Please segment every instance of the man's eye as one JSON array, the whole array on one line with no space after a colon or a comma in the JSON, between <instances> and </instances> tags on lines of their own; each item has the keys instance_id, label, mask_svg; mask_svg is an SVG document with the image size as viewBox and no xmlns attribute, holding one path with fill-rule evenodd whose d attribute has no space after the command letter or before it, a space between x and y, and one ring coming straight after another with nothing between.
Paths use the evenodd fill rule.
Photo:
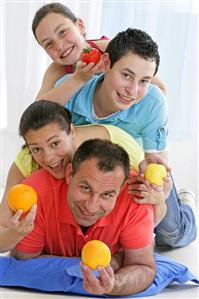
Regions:
<instances>
[{"instance_id":1,"label":"man's eye","mask_svg":"<svg viewBox=\"0 0 199 299\"><path fill-rule=\"evenodd\" d=\"M125 79L130 79L130 75L126 73L124 73L122 74Z\"/></svg>"},{"instance_id":2,"label":"man's eye","mask_svg":"<svg viewBox=\"0 0 199 299\"><path fill-rule=\"evenodd\" d=\"M87 192L87 194L90 190L88 186L86 186L82 185L81 188L81 189L83 192Z\"/></svg>"},{"instance_id":3,"label":"man's eye","mask_svg":"<svg viewBox=\"0 0 199 299\"><path fill-rule=\"evenodd\" d=\"M109 193L104 193L103 196L104 199L108 199L112 197L113 195Z\"/></svg>"}]
</instances>

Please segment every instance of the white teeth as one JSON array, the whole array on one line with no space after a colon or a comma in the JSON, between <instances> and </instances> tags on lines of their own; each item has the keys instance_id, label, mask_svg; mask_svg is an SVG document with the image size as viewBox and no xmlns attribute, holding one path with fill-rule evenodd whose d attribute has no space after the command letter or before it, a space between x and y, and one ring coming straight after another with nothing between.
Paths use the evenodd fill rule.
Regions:
<instances>
[{"instance_id":1,"label":"white teeth","mask_svg":"<svg viewBox=\"0 0 199 299\"><path fill-rule=\"evenodd\" d=\"M64 52L61 56L63 58L64 58L69 55L73 48L74 47L70 47L69 49Z\"/></svg>"},{"instance_id":2,"label":"white teeth","mask_svg":"<svg viewBox=\"0 0 199 299\"><path fill-rule=\"evenodd\" d=\"M125 96L121 94L118 95L125 100L129 101L133 101L135 99L133 98L132 98Z\"/></svg>"}]
</instances>

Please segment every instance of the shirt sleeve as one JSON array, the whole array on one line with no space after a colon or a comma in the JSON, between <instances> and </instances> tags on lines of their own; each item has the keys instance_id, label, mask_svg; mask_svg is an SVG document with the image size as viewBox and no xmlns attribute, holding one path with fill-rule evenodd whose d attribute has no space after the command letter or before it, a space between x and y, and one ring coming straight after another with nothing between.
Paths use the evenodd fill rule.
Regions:
<instances>
[{"instance_id":1,"label":"shirt sleeve","mask_svg":"<svg viewBox=\"0 0 199 299\"><path fill-rule=\"evenodd\" d=\"M120 235L120 242L122 247L128 249L135 249L142 248L148 245L153 241L154 219L154 212L153 205L143 204L135 204L133 201L132 203L129 207L125 220L123 228Z\"/></svg>"},{"instance_id":2,"label":"shirt sleeve","mask_svg":"<svg viewBox=\"0 0 199 299\"><path fill-rule=\"evenodd\" d=\"M30 175L35 171L39 169L39 165L35 162L29 149L28 146L24 146L21 150L17 155L15 161L15 163L18 168L25 178L26 177Z\"/></svg>"},{"instance_id":3,"label":"shirt sleeve","mask_svg":"<svg viewBox=\"0 0 199 299\"><path fill-rule=\"evenodd\" d=\"M148 99L149 103L147 105L147 110L145 114L146 116L147 114L147 121L145 126L143 127L142 132L142 140L144 151L147 153L156 152L160 152L168 149L168 114L167 105L165 97L162 94L156 95Z\"/></svg>"}]
</instances>

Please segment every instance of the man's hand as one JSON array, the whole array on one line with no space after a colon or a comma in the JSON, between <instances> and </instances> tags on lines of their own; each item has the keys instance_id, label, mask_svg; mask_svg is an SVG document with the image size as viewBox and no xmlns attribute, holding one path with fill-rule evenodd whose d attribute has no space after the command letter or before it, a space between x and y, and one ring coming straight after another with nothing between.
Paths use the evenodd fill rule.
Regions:
<instances>
[{"instance_id":1,"label":"man's hand","mask_svg":"<svg viewBox=\"0 0 199 299\"><path fill-rule=\"evenodd\" d=\"M81 267L83 275L83 285L86 291L87 291L93 294L109 294L112 290L114 285L115 279L114 273L112 268L109 264L106 268L98 267L97 269L99 273L99 277L95 277L91 270L88 266L81 264Z\"/></svg>"}]
</instances>

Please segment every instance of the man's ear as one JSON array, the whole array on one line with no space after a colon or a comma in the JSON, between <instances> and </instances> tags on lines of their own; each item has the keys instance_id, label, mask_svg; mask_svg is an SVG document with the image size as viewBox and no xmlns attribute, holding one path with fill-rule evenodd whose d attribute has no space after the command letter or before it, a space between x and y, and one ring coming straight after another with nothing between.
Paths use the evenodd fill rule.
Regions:
<instances>
[{"instance_id":1,"label":"man's ear","mask_svg":"<svg viewBox=\"0 0 199 299\"><path fill-rule=\"evenodd\" d=\"M108 53L104 53L104 55L103 53L101 57L102 71L105 72L110 69L110 60L109 55Z\"/></svg>"},{"instance_id":2,"label":"man's ear","mask_svg":"<svg viewBox=\"0 0 199 299\"><path fill-rule=\"evenodd\" d=\"M66 183L69 184L71 180L73 172L73 170L72 163L69 163L66 167Z\"/></svg>"},{"instance_id":3,"label":"man's ear","mask_svg":"<svg viewBox=\"0 0 199 299\"><path fill-rule=\"evenodd\" d=\"M77 26L82 36L83 35L85 34L85 26L83 20L79 18L77 18L76 23Z\"/></svg>"}]
</instances>

